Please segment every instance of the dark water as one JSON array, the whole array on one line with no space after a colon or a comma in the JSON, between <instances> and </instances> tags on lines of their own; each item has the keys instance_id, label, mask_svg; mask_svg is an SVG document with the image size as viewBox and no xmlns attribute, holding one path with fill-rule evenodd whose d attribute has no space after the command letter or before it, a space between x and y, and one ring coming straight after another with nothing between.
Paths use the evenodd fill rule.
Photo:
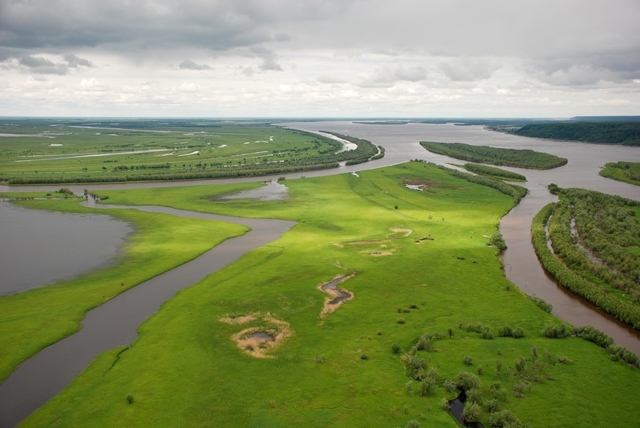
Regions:
<instances>
[{"instance_id":1,"label":"dark water","mask_svg":"<svg viewBox=\"0 0 640 428\"><path fill-rule=\"evenodd\" d=\"M49 284L58 280L68 279L96 269L105 267L113 263L120 247L124 244L132 229L129 224L106 215L84 214L74 214L26 209L6 202L0 202L0 295L24 291Z\"/></svg>"},{"instance_id":2,"label":"dark water","mask_svg":"<svg viewBox=\"0 0 640 428\"><path fill-rule=\"evenodd\" d=\"M334 290L339 294L335 298L330 301L329 304L334 305L347 300L353 297L351 293L339 288L338 289L338 285L345 280L345 277L339 277L328 283L322 286L321 289L326 292L329 290Z\"/></svg>"},{"instance_id":3,"label":"dark water","mask_svg":"<svg viewBox=\"0 0 640 428\"><path fill-rule=\"evenodd\" d=\"M247 219L191 212L161 207L138 207L142 211L163 213L193 218L220 220L249 226L252 230L245 235L227 240L199 257L172 270L143 283L123 293L95 309L87 313L80 331L48 347L19 366L0 387L0 427L11 427L17 424L63 389L97 356L107 350L132 343L137 337L137 327L157 311L164 302L172 297L179 291L196 283L208 275L236 261L245 253L275 240L292 227L294 222L277 220Z\"/></svg>"}]
</instances>

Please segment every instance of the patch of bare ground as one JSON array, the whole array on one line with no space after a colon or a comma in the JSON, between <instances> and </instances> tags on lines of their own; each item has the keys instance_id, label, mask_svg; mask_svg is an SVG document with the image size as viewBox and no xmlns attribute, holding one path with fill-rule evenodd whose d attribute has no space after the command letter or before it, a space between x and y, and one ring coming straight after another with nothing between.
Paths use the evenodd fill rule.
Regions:
<instances>
[{"instance_id":1,"label":"patch of bare ground","mask_svg":"<svg viewBox=\"0 0 640 428\"><path fill-rule=\"evenodd\" d=\"M332 313L345 302L354 298L354 294L345 289L338 288L338 285L355 276L355 273L348 275L338 275L328 282L317 285L317 289L329 295L325 300L323 308L319 317L324 318L331 313Z\"/></svg>"},{"instance_id":2,"label":"patch of bare ground","mask_svg":"<svg viewBox=\"0 0 640 428\"><path fill-rule=\"evenodd\" d=\"M220 321L232 325L244 325L258 320L269 327L249 327L233 335L231 338L244 353L255 358L276 358L271 353L287 338L293 335L290 325L285 321L273 317L270 313L262 314L258 312L239 317L231 316L220 317Z\"/></svg>"}]
</instances>

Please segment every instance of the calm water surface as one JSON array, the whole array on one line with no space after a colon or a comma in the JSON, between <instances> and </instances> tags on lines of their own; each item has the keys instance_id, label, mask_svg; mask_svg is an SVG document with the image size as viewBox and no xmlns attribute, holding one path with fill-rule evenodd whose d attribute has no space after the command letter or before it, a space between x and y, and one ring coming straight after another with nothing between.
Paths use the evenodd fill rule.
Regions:
<instances>
[{"instance_id":1,"label":"calm water surface","mask_svg":"<svg viewBox=\"0 0 640 428\"><path fill-rule=\"evenodd\" d=\"M24 291L60 280L65 280L96 269L106 267L114 262L120 248L133 228L127 223L106 215L84 214L74 214L27 209L5 202L0 202L0 295Z\"/></svg>"}]
</instances>

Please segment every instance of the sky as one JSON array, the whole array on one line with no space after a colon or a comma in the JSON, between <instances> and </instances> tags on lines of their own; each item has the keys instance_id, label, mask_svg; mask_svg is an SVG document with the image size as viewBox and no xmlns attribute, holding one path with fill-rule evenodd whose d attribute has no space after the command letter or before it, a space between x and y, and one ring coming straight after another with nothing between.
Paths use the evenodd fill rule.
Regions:
<instances>
[{"instance_id":1,"label":"sky","mask_svg":"<svg viewBox=\"0 0 640 428\"><path fill-rule=\"evenodd\" d=\"M564 118L581 115L640 115L640 0L166 0L0 0L0 116L202 117L519 117Z\"/></svg>"}]
</instances>

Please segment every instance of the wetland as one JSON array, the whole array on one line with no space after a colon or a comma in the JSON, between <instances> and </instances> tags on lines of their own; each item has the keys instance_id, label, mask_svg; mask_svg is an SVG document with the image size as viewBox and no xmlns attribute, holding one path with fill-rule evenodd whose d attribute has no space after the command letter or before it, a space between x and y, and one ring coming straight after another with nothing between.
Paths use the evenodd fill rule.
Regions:
<instances>
[{"instance_id":1,"label":"wetland","mask_svg":"<svg viewBox=\"0 0 640 428\"><path fill-rule=\"evenodd\" d=\"M179 357L168 350L176 346L188 349L186 367L206 367L208 374L231 380L244 363L237 356L243 352L229 338L239 333L236 327L217 321L227 313L267 313L291 326L294 333L263 363L244 369L262 371L268 363L272 379L254 378L271 398L265 403L238 384L229 391L249 399L247 407L235 415L209 413L221 425L237 426L258 419L288 425L314 421L322 404L306 395L314 389L338 391L336 399L329 400L331 426L342 420L369 425L402 425L406 420L425 418L433 423L449 425L450 417L423 408L437 408L441 394L424 397L378 393L402 382L394 373L394 362L383 362L392 341L411 353L411 343L426 329L451 329L450 339L436 342L437 353L426 353L427 363L451 378L459 369L454 362L469 352L487 368L496 359L516 359L534 346L548 350L549 377L565 380L535 384L523 401L511 399L503 404L533 425L581 420L569 406L553 408L547 416L539 414L548 394L563 391L579 398L588 372L606 363L611 378L602 384L602 397L620 387L633 397L637 392L628 383L637 378L580 339L553 340L540 338L539 331L553 319L514 291L504 291L507 282L482 266L498 267L494 251L482 236L490 236L498 223L509 248L501 255L507 277L520 289L553 304L553 314L575 325L590 324L614 337L616 342L638 353L636 332L617 323L557 286L542 270L532 249L529 230L533 216L544 205L556 198L545 189L551 181L565 187L584 187L638 199L637 188L597 176L598 168L611 159L639 159L633 148L606 147L607 154L597 146L587 145L592 151L570 150L562 144L490 132L479 127L416 124L390 125L321 122L291 125L365 138L386 148L385 159L337 169L284 174L288 200L275 201L246 197L222 201L218 196L234 192L215 190L217 181L131 185L96 185L96 193L110 196L106 203L143 206L173 216L179 213L147 206L160 203L200 216L206 212L250 218L278 218L299 224L273 243L259 248L237 262L170 299L159 312L137 329L142 333L129 349L114 345L100 356L65 390L25 422L36 425L52 421L65 409L64 424L75 425L87 417L85 411L104 413L100 423L108 426L116 415L97 403L72 402L77 393L106 394L108 402L117 403L130 393L162 414L165 421L177 421L178 414L169 410L162 396L149 397L145 389L154 383L142 375L123 377L135 372L148 355L158 355L159 371L175 366ZM568 165L545 172L505 168L526 176L529 193L514 209L510 198L469 182L460 183L421 162L392 166L413 158L444 164L455 160L428 152L418 145L423 140L533 149L568 158ZM323 296L313 289L327 277L349 275L352 271L359 274L349 280L349 294L358 296L318 325ZM507 344L506 339L484 340L455 327L462 321L471 322L482 320L495 330L506 322L524 326L525 338ZM393 257L373 257L359 245L335 246L335 242L376 242L391 229L414 231L395 237ZM353 399L360 409L350 413L349 419L336 407L350 387L328 380L337 375L354 385L361 385L357 379L369 378L371 390L363 391ZM287 384L307 364L315 364L314 372L294 385L305 396L298 399L286 394ZM263 325L241 335L245 339L274 342L273 326ZM217 403L220 409L228 408L217 397L189 395L193 406ZM262 187L253 178L224 181L246 187L234 193ZM450 300L448 294L463 296L472 290L474 302L462 307ZM125 419L132 423L147 411L133 405L125 409ZM552 365L553 356L566 354L577 363L572 366ZM428 191L404 190L403 183L430 183ZM523 374L498 377L504 384L517 386ZM165 384L178 389L183 381L170 374ZM282 403L304 409L304 415L288 413ZM410 308L403 315L404 324L396 323L396 308ZM599 403L590 414L605 425ZM629 425L631 414L617 415L619 426ZM218 358L216 364L204 363L204 350ZM389 409L382 414L366 412L370 406ZM567 382L568 370L583 384ZM342 328L342 339L330 335L335 328ZM416 236L436 237L417 244ZM487 307L502 308L488 316ZM240 297L231 293L238 288L244 292ZM466 276L476 268L473 281ZM1 191L26 189L4 187ZM334 360L350 362L335 366ZM275 410L265 414L263 406ZM330 336L332 346L323 344Z\"/></svg>"}]
</instances>

